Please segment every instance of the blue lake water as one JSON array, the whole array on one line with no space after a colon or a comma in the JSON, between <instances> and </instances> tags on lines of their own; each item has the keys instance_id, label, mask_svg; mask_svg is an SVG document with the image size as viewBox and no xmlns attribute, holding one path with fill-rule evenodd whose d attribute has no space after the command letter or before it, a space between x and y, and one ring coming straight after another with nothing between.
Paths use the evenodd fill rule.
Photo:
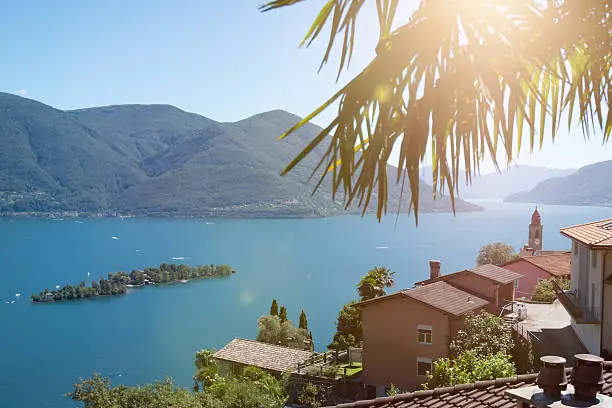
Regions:
<instances>
[{"instance_id":1,"label":"blue lake water","mask_svg":"<svg viewBox=\"0 0 612 408\"><path fill-rule=\"evenodd\" d=\"M253 338L256 334L258 316L267 313L272 297L287 306L290 316L295 322L302 308L306 311L317 349L322 350L333 336L335 316L340 307L356 295L355 284L368 269L376 265L390 266L396 272L397 288L404 288L428 276L428 259L441 259L443 274L473 266L480 246L493 241L502 241L520 247L526 242L528 225L533 205L480 202L488 211L468 214L421 214L418 229L414 224L414 218L389 216L379 225L374 218L352 216L311 220L213 220L127 219L46 220L42 219L0 219L0 407L67 407L76 405L63 396L77 379L98 372L110 376L113 381L131 385L171 376L182 386L191 386L194 353L201 348L219 348L235 337ZM239 272L231 278L132 290L127 296L50 304L32 304L27 298L35 291L84 280L88 282L109 272L155 266L162 262L199 264L228 263ZM542 207L545 249L567 249L570 243L558 233L559 227L612 216L611 208L547 206Z\"/></svg>"}]
</instances>

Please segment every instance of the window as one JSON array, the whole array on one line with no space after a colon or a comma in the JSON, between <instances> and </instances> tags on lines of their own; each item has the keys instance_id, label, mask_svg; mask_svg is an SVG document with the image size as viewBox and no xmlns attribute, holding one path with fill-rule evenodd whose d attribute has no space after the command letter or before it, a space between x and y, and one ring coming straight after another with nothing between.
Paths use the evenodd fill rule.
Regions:
<instances>
[{"instance_id":1,"label":"window","mask_svg":"<svg viewBox=\"0 0 612 408\"><path fill-rule=\"evenodd\" d=\"M432 359L427 358L417 357L417 375L420 376L426 376L427 372L432 372Z\"/></svg>"},{"instance_id":2,"label":"window","mask_svg":"<svg viewBox=\"0 0 612 408\"><path fill-rule=\"evenodd\" d=\"M418 340L419 344L432 344L432 326L424 325L418 325Z\"/></svg>"},{"instance_id":3,"label":"window","mask_svg":"<svg viewBox=\"0 0 612 408\"><path fill-rule=\"evenodd\" d=\"M591 264L592 268L596 268L597 266L597 252L591 250Z\"/></svg>"}]
</instances>

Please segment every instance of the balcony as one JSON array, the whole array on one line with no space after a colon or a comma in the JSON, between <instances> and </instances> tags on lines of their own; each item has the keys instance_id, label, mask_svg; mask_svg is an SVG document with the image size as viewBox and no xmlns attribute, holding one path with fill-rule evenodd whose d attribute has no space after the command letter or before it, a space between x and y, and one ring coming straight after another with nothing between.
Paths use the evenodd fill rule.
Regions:
<instances>
[{"instance_id":1,"label":"balcony","mask_svg":"<svg viewBox=\"0 0 612 408\"><path fill-rule=\"evenodd\" d=\"M555 292L559 301L564 307L576 322L578 324L601 324L601 312L600 308L590 306L587 301L586 303L580 295L580 293L575 290L571 290L567 291L562 289L555 280L552 280L555 288Z\"/></svg>"}]
</instances>

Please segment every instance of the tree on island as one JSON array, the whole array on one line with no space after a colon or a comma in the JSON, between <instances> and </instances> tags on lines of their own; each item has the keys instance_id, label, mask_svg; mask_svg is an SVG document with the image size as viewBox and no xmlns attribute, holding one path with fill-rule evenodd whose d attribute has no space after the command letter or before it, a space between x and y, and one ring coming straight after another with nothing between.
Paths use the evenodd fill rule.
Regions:
<instances>
[{"instance_id":1,"label":"tree on island","mask_svg":"<svg viewBox=\"0 0 612 408\"><path fill-rule=\"evenodd\" d=\"M498 152L509 165L521 148L520 142L526 134L530 149L543 146L546 134L553 140L560 127L561 118L567 118L569 129L577 118L585 136L598 128L606 143L612 131L612 115L609 110L608 94L612 93L609 6L607 1L569 1L480 0L476 1L421 1L412 14L398 13L399 1L384 2L377 9L379 32L372 61L335 94L280 137L291 135L329 109L337 109L337 113L282 172L287 173L318 147L326 151L318 167L321 179L331 177L334 190L346 194L346 205L357 202L365 210L374 194L378 219L387 212L388 182L401 183L410 189L409 199L418 223L420 166L425 156L432 157L433 194L445 190L453 204L460 180L460 169L467 171L469 183L484 160L492 160L498 167ZM323 33L330 35L321 67L334 55L339 55L339 74L349 64L355 45L355 33L360 31L356 21L365 9L363 0L327 1L301 43L308 46ZM264 11L300 4L295 0L270 0L260 8ZM398 168L390 170L387 166L392 150L399 155ZM331 52L340 43L339 53Z\"/></svg>"},{"instance_id":2,"label":"tree on island","mask_svg":"<svg viewBox=\"0 0 612 408\"><path fill-rule=\"evenodd\" d=\"M286 307L284 305L280 307L280 311L278 315L280 319L281 322L285 322L288 320L287 311Z\"/></svg>"},{"instance_id":3,"label":"tree on island","mask_svg":"<svg viewBox=\"0 0 612 408\"><path fill-rule=\"evenodd\" d=\"M499 266L515 260L518 256L512 246L501 242L496 242L485 245L481 247L477 259L477 265L493 264Z\"/></svg>"},{"instance_id":4,"label":"tree on island","mask_svg":"<svg viewBox=\"0 0 612 408\"><path fill-rule=\"evenodd\" d=\"M299 329L303 329L308 331L308 324L307 317L303 309L301 312L299 318L299 322L298 327Z\"/></svg>"},{"instance_id":5,"label":"tree on island","mask_svg":"<svg viewBox=\"0 0 612 408\"><path fill-rule=\"evenodd\" d=\"M277 316L279 312L278 304L276 299L273 299L272 302L270 309L270 315L273 316Z\"/></svg>"}]
</instances>

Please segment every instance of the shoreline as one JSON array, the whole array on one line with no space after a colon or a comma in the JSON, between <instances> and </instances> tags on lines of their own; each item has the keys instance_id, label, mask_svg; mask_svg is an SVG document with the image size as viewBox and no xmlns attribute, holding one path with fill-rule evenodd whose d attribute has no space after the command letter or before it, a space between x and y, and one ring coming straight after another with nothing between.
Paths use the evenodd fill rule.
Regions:
<instances>
[{"instance_id":1,"label":"shoreline","mask_svg":"<svg viewBox=\"0 0 612 408\"><path fill-rule=\"evenodd\" d=\"M99 281L93 280L88 287L84 281L75 286L67 284L54 290L45 289L30 296L32 303L50 303L75 300L93 299L105 296L125 296L131 288L139 288L148 286L169 285L207 279L227 278L238 272L227 265L209 265L191 266L184 264L171 264L163 263L157 268L144 268L144 270L133 270L129 273L125 272L108 273L108 280L103 277Z\"/></svg>"},{"instance_id":2,"label":"shoreline","mask_svg":"<svg viewBox=\"0 0 612 408\"><path fill-rule=\"evenodd\" d=\"M97 213L68 211L66 212L0 212L0 218L35 219L35 218L55 220L72 219L105 219L109 218L132 219L210 219L214 220L225 219L277 219L281 220L290 219L321 219L353 215L362 216L362 211L350 211L328 214L312 214L298 213L294 214L280 213L270 213L264 212L254 213L228 212L224 214L217 213L203 214L177 214L161 213L139 214L127 214L111 212L105 213ZM449 209L432 209L426 210L420 209L419 214L451 214L454 212ZM473 203L474 208L466 209L457 209L456 213L465 213L484 212L485 208ZM375 215L375 211L368 211L363 216L371 215ZM400 214L411 214L411 212L401 210ZM388 212L388 215L394 215L396 212Z\"/></svg>"}]
</instances>

